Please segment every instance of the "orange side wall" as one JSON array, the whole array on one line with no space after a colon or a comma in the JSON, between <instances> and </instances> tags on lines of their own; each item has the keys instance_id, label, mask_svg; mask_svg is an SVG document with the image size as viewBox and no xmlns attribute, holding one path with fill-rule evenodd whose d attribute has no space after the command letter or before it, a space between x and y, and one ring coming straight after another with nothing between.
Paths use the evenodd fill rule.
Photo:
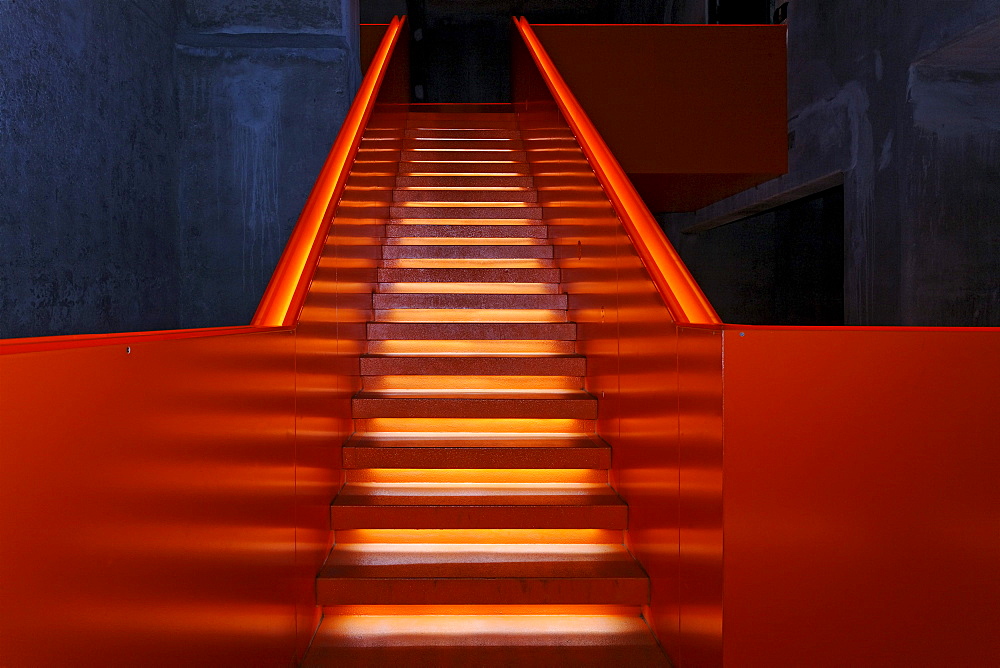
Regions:
<instances>
[{"instance_id":1,"label":"orange side wall","mask_svg":"<svg viewBox=\"0 0 1000 668\"><path fill-rule=\"evenodd\" d=\"M801 328L729 328L725 333L725 660L729 666L996 666L1000 643L1000 330L873 330Z\"/></svg>"}]
</instances>

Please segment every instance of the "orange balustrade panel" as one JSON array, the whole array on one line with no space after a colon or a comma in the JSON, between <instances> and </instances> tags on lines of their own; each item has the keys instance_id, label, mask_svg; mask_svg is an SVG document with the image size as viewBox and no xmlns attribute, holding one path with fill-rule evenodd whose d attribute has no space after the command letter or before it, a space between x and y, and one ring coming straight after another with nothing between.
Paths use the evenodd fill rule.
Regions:
<instances>
[{"instance_id":1,"label":"orange balustrade panel","mask_svg":"<svg viewBox=\"0 0 1000 668\"><path fill-rule=\"evenodd\" d=\"M912 665L987 666L1000 657L1000 578L997 567L1000 562L1000 450L997 446L1000 426L1000 329L912 330L905 329L727 328L725 335L725 657L727 665L813 666Z\"/></svg>"},{"instance_id":2,"label":"orange balustrade panel","mask_svg":"<svg viewBox=\"0 0 1000 668\"><path fill-rule=\"evenodd\" d=\"M295 336L291 330L168 340L137 338L118 344L0 355L0 577L4 591L0 612L0 663L13 666L182 665L203 662L288 665L295 655L296 617L312 616L311 591L315 568L296 558ZM312 630L301 629L300 648Z\"/></svg>"}]
</instances>

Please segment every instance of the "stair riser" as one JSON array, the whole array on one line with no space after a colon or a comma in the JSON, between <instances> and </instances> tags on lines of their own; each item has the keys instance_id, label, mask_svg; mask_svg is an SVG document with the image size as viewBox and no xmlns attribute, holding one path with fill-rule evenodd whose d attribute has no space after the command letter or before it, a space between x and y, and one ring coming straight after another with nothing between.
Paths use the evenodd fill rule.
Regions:
<instances>
[{"instance_id":1,"label":"stair riser","mask_svg":"<svg viewBox=\"0 0 1000 668\"><path fill-rule=\"evenodd\" d=\"M561 269L531 268L390 268L378 268L378 283L414 283L423 282L446 283L452 282L463 283L558 283L561 278Z\"/></svg>"},{"instance_id":2,"label":"stair riser","mask_svg":"<svg viewBox=\"0 0 1000 668\"><path fill-rule=\"evenodd\" d=\"M424 340L445 340L449 339L464 340L549 340L576 341L576 327L575 323L420 323L368 323L368 340L373 341L399 339Z\"/></svg>"},{"instance_id":3,"label":"stair riser","mask_svg":"<svg viewBox=\"0 0 1000 668\"><path fill-rule=\"evenodd\" d=\"M627 508L621 505L603 507L599 506L570 507L532 506L503 507L491 506L475 506L453 507L442 506L421 508L384 506L370 507L333 506L331 512L331 528L336 529L501 529L544 528L563 529L625 529L627 525Z\"/></svg>"},{"instance_id":4,"label":"stair riser","mask_svg":"<svg viewBox=\"0 0 1000 668\"><path fill-rule=\"evenodd\" d=\"M389 309L558 309L566 310L568 302L566 294L422 294L406 293L396 294L374 293L373 298L373 306L376 310Z\"/></svg>"},{"instance_id":5,"label":"stair riser","mask_svg":"<svg viewBox=\"0 0 1000 668\"><path fill-rule=\"evenodd\" d=\"M385 226L386 237L464 238L520 238L543 239L548 238L548 228L544 225L519 225L499 224L495 225L481 224L455 225L401 224L391 223Z\"/></svg>"},{"instance_id":6,"label":"stair riser","mask_svg":"<svg viewBox=\"0 0 1000 668\"><path fill-rule=\"evenodd\" d=\"M372 468L415 468L522 469L606 469L610 467L610 450L606 448L389 448L360 448L344 447L343 452L343 466L349 469Z\"/></svg>"},{"instance_id":7,"label":"stair riser","mask_svg":"<svg viewBox=\"0 0 1000 668\"><path fill-rule=\"evenodd\" d=\"M361 376L374 375L492 375L571 376L580 377L585 375L586 358L580 357L561 358L556 357L522 358L497 356L486 358L443 357L439 358L409 358L405 357L385 358L361 358Z\"/></svg>"},{"instance_id":8,"label":"stair riser","mask_svg":"<svg viewBox=\"0 0 1000 668\"><path fill-rule=\"evenodd\" d=\"M517 130L493 129L480 129L474 130L462 129L423 128L425 129L405 129L403 136L407 139L435 138L460 140L466 138L489 139L507 139L521 141L520 134Z\"/></svg>"},{"instance_id":9,"label":"stair riser","mask_svg":"<svg viewBox=\"0 0 1000 668\"><path fill-rule=\"evenodd\" d=\"M424 159L424 161L398 162L398 174L404 175L439 174L482 174L499 173L526 176L531 176L531 170L526 162L512 163L488 163L476 161L470 162L442 161L431 161Z\"/></svg>"},{"instance_id":10,"label":"stair riser","mask_svg":"<svg viewBox=\"0 0 1000 668\"><path fill-rule=\"evenodd\" d=\"M396 187L435 188L460 187L472 188L481 187L510 187L533 188L533 178L529 176L513 176L497 175L489 176L467 175L444 175L440 176L398 176L392 184Z\"/></svg>"},{"instance_id":11,"label":"stair riser","mask_svg":"<svg viewBox=\"0 0 1000 668\"><path fill-rule=\"evenodd\" d=\"M398 202L537 202L538 196L535 190L478 190L420 189L398 189L393 191L392 200Z\"/></svg>"},{"instance_id":12,"label":"stair riser","mask_svg":"<svg viewBox=\"0 0 1000 668\"><path fill-rule=\"evenodd\" d=\"M441 605L469 603L503 605L536 604L599 604L644 605L648 603L648 583L645 579L601 578L586 579L564 578L454 578L438 579L414 575L414 579L366 578L318 579L317 584L318 605L401 605L418 604Z\"/></svg>"},{"instance_id":13,"label":"stair riser","mask_svg":"<svg viewBox=\"0 0 1000 668\"><path fill-rule=\"evenodd\" d=\"M492 162L499 161L524 163L527 157L524 150L512 150L506 149L488 150L463 149L451 150L441 150L437 149L417 150L410 149L401 151L400 159L404 161L442 161L446 162L459 161Z\"/></svg>"},{"instance_id":14,"label":"stair riser","mask_svg":"<svg viewBox=\"0 0 1000 668\"><path fill-rule=\"evenodd\" d=\"M383 247L383 259L389 259L550 259L554 258L554 247L548 244L540 245L429 245L392 245Z\"/></svg>"},{"instance_id":15,"label":"stair riser","mask_svg":"<svg viewBox=\"0 0 1000 668\"><path fill-rule=\"evenodd\" d=\"M397 219L462 219L466 220L485 219L497 220L518 219L542 220L542 211L540 207L534 206L439 206L426 205L406 206L392 205L389 210L390 217Z\"/></svg>"},{"instance_id":16,"label":"stair riser","mask_svg":"<svg viewBox=\"0 0 1000 668\"><path fill-rule=\"evenodd\" d=\"M579 419L597 419L597 400L587 399L478 399L454 398L353 398L352 403L353 417L360 418L396 417L443 418L527 418Z\"/></svg>"},{"instance_id":17,"label":"stair riser","mask_svg":"<svg viewBox=\"0 0 1000 668\"><path fill-rule=\"evenodd\" d=\"M489 151L525 151L525 146L520 139L471 137L467 136L460 137L438 138L420 137L406 137L400 142L392 142L392 146L398 146L403 150L418 150L422 151L431 150ZM371 143L367 144L361 143L374 148L383 148L382 144ZM578 146L571 146L578 150Z\"/></svg>"}]
</instances>

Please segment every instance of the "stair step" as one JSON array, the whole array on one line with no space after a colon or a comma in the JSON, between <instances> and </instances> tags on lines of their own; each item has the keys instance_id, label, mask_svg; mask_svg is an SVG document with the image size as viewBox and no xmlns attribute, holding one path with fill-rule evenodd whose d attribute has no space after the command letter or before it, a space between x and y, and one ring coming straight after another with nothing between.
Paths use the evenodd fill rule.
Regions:
<instances>
[{"instance_id":1,"label":"stair step","mask_svg":"<svg viewBox=\"0 0 1000 668\"><path fill-rule=\"evenodd\" d=\"M390 309L375 309L372 322L423 323L433 322L456 323L503 322L507 321L528 322L567 322L567 311L558 309L516 309L503 308L499 309L451 308L394 308Z\"/></svg>"},{"instance_id":2,"label":"stair step","mask_svg":"<svg viewBox=\"0 0 1000 668\"><path fill-rule=\"evenodd\" d=\"M464 485L433 483L346 483L331 506L331 529L451 529L504 528L625 529L627 524L627 507L608 485L551 484Z\"/></svg>"},{"instance_id":3,"label":"stair step","mask_svg":"<svg viewBox=\"0 0 1000 668\"><path fill-rule=\"evenodd\" d=\"M400 145L401 150L442 150L485 151L502 150L524 151L524 143L518 138L490 138L461 136L459 137L440 138L424 137L408 137L402 140L393 140L392 146ZM374 141L367 145L377 146Z\"/></svg>"},{"instance_id":4,"label":"stair step","mask_svg":"<svg viewBox=\"0 0 1000 668\"><path fill-rule=\"evenodd\" d=\"M607 444L583 435L540 438L509 434L475 438L465 436L448 438L440 435L424 438L400 438L354 435L343 447L343 466L348 469L375 468L413 468L522 469L607 469L610 465L611 453Z\"/></svg>"},{"instance_id":5,"label":"stair step","mask_svg":"<svg viewBox=\"0 0 1000 668\"><path fill-rule=\"evenodd\" d=\"M583 668L621 668L625 666L648 668L669 668L669 663L643 619L637 615L583 614L554 614L384 615L325 616L302 664L303 668L342 666L381 668L385 666L416 667L454 667L475 666L479 668L550 668L554 666L573 666Z\"/></svg>"},{"instance_id":6,"label":"stair step","mask_svg":"<svg viewBox=\"0 0 1000 668\"><path fill-rule=\"evenodd\" d=\"M526 188L494 186L488 188L466 187L460 189L456 187L446 188L398 188L393 191L393 200L399 202L537 202L537 190Z\"/></svg>"},{"instance_id":7,"label":"stair step","mask_svg":"<svg viewBox=\"0 0 1000 668\"><path fill-rule=\"evenodd\" d=\"M597 413L596 399L584 390L554 390L546 392L506 392L502 391L482 392L460 392L452 390L439 392L426 390L402 391L382 390L357 392L352 399L352 413L355 418L390 417L408 417L515 418L543 418L596 419Z\"/></svg>"},{"instance_id":8,"label":"stair step","mask_svg":"<svg viewBox=\"0 0 1000 668\"><path fill-rule=\"evenodd\" d=\"M479 339L475 340L461 339L442 339L433 337L425 339L410 338L406 339L370 339L368 344L369 354L376 355L458 355L469 354L481 356L538 355L552 354L557 355L572 355L576 353L576 341L571 339L563 340L529 339L515 340Z\"/></svg>"},{"instance_id":9,"label":"stair step","mask_svg":"<svg viewBox=\"0 0 1000 668\"><path fill-rule=\"evenodd\" d=\"M401 151L400 160L405 161L431 161L452 162L459 161L494 162L498 161L505 162L515 162L524 163L527 158L525 151L511 148L485 148L479 149L457 148L452 149L434 148L422 149L406 148Z\"/></svg>"},{"instance_id":10,"label":"stair step","mask_svg":"<svg viewBox=\"0 0 1000 668\"><path fill-rule=\"evenodd\" d=\"M437 175L415 176L398 175L394 183L396 187L431 188L464 187L470 188L485 187L512 187L533 188L533 177L529 175L505 175L497 174L491 175L455 174L453 175Z\"/></svg>"},{"instance_id":11,"label":"stair step","mask_svg":"<svg viewBox=\"0 0 1000 668\"><path fill-rule=\"evenodd\" d=\"M564 294L476 294L448 293L441 294L429 293L373 293L373 308L377 310L409 308L418 309L566 309L568 304L568 296Z\"/></svg>"},{"instance_id":12,"label":"stair step","mask_svg":"<svg viewBox=\"0 0 1000 668\"><path fill-rule=\"evenodd\" d=\"M394 339L441 340L451 339L460 340L531 340L576 341L576 323L387 323L369 322L367 328L369 341Z\"/></svg>"},{"instance_id":13,"label":"stair step","mask_svg":"<svg viewBox=\"0 0 1000 668\"><path fill-rule=\"evenodd\" d=\"M474 224L460 225L438 225L419 223L392 223L385 225L385 231L386 237L421 237L444 238L452 237L467 238L548 238L548 228L544 225L483 224L481 220Z\"/></svg>"},{"instance_id":14,"label":"stair step","mask_svg":"<svg viewBox=\"0 0 1000 668\"><path fill-rule=\"evenodd\" d=\"M586 358L580 355L493 356L452 355L366 355L361 357L360 371L362 376L377 375L486 375L585 376Z\"/></svg>"},{"instance_id":15,"label":"stair step","mask_svg":"<svg viewBox=\"0 0 1000 668\"><path fill-rule=\"evenodd\" d=\"M379 283L403 282L408 283L422 282L493 283L559 283L561 276L561 270L556 268L490 268L486 267L466 268L459 267L455 268L402 268L384 267L377 270L377 279Z\"/></svg>"},{"instance_id":16,"label":"stair step","mask_svg":"<svg viewBox=\"0 0 1000 668\"><path fill-rule=\"evenodd\" d=\"M419 129L409 128L404 131L403 136L407 139L437 138L442 139L454 139L458 140L471 138L486 139L508 139L521 140L521 134L518 130L506 129L460 129L438 128L425 128Z\"/></svg>"},{"instance_id":17,"label":"stair step","mask_svg":"<svg viewBox=\"0 0 1000 668\"><path fill-rule=\"evenodd\" d=\"M642 569L622 545L584 544L389 544L336 545L316 581L319 605L396 605L417 604L442 605L474 602L478 604L603 604L642 605L648 602L648 582Z\"/></svg>"},{"instance_id":18,"label":"stair step","mask_svg":"<svg viewBox=\"0 0 1000 668\"><path fill-rule=\"evenodd\" d=\"M510 202L480 202L470 205L462 203L437 202L433 203L426 202L403 203L396 202L390 205L389 217L396 219L489 219L493 220L522 219L540 220L542 216L542 208L534 204Z\"/></svg>"},{"instance_id":19,"label":"stair step","mask_svg":"<svg viewBox=\"0 0 1000 668\"><path fill-rule=\"evenodd\" d=\"M518 176L531 176L531 170L526 162L490 162L453 160L443 161L422 160L418 161L402 161L398 163L397 173L403 175L431 175L452 174L463 175L502 174Z\"/></svg>"},{"instance_id":20,"label":"stair step","mask_svg":"<svg viewBox=\"0 0 1000 668\"><path fill-rule=\"evenodd\" d=\"M554 258L554 247L550 244L514 245L499 245L437 244L431 245L425 244L389 245L383 248L383 259L445 258L450 259L476 258L499 259L507 258L512 259L549 259Z\"/></svg>"},{"instance_id":21,"label":"stair step","mask_svg":"<svg viewBox=\"0 0 1000 668\"><path fill-rule=\"evenodd\" d=\"M516 115L508 104L505 110L489 111L460 109L448 110L435 109L426 111L422 111L417 107L408 112L406 116L407 120L449 120L462 122L469 121L495 120L516 121Z\"/></svg>"}]
</instances>

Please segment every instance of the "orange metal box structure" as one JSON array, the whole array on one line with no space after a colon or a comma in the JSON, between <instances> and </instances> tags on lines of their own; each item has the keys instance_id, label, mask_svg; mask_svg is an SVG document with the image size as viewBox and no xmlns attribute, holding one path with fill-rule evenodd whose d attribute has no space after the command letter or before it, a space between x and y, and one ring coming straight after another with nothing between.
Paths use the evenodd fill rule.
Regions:
<instances>
[{"instance_id":1,"label":"orange metal box structure","mask_svg":"<svg viewBox=\"0 0 1000 668\"><path fill-rule=\"evenodd\" d=\"M609 25L537 25L532 28L558 71L649 206L656 211L693 211L787 172L787 142L785 26Z\"/></svg>"}]
</instances>

